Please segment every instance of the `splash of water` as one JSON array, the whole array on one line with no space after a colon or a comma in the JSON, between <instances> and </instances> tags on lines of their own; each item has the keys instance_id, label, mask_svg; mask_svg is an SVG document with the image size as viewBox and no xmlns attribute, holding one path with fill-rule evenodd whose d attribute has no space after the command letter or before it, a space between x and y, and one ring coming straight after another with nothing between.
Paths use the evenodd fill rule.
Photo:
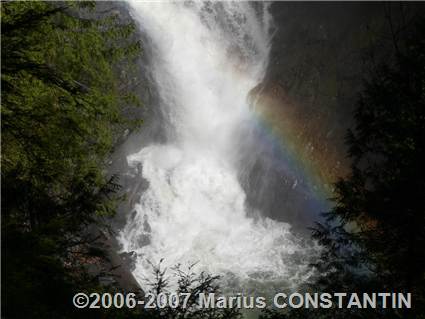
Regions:
<instances>
[{"instance_id":1,"label":"splash of water","mask_svg":"<svg viewBox=\"0 0 425 319\"><path fill-rule=\"evenodd\" d=\"M238 179L238 171L241 165L238 148L240 128L248 121L250 114L248 94L262 79L268 62L270 17L267 5L244 2L196 3L134 2L132 6L134 16L151 40L155 55L152 60L152 69L161 100L159 105L166 116L164 125L168 138L167 144L146 146L138 153L128 156L129 165L141 169L142 176L149 184L119 237L124 251L134 251L138 254L134 275L143 285L143 279L151 274L148 261L156 263L164 257L166 265L171 265L198 262L199 267L214 274L224 274L241 285L245 282L257 281L261 282L282 281L289 285L301 282L312 274L307 265L314 247L307 247L305 243L291 233L290 225L265 218L254 219L247 216L246 197Z\"/></svg>"}]
</instances>

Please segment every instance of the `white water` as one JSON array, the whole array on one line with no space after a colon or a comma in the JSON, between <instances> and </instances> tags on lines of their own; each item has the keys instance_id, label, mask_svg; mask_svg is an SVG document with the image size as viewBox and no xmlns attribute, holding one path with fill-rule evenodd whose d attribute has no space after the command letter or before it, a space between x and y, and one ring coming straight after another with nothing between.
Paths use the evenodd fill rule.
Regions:
<instances>
[{"instance_id":1,"label":"white water","mask_svg":"<svg viewBox=\"0 0 425 319\"><path fill-rule=\"evenodd\" d=\"M151 40L155 55L151 66L161 99L160 106L167 119L164 125L169 141L163 145L151 145L128 157L129 166L142 167L142 176L150 183L135 208L137 213L129 219L119 238L124 251L134 251L138 254L134 274L143 287L145 277L150 278L151 268L148 262L157 263L163 258L165 265L186 264L197 261L200 269L216 274L225 274L224 278L231 279L235 286L241 287L247 282L282 282L290 286L298 284L311 275L308 264L313 248L307 248L303 242L291 233L290 225L262 218L255 220L248 217L245 202L246 196L238 180L238 171L242 165L238 158L238 130L251 116L248 100L249 91L260 82L267 66L269 50L269 25L271 21L267 6L257 4L255 9L249 2L195 3L168 3L136 2L131 4L134 17Z\"/></svg>"}]
</instances>

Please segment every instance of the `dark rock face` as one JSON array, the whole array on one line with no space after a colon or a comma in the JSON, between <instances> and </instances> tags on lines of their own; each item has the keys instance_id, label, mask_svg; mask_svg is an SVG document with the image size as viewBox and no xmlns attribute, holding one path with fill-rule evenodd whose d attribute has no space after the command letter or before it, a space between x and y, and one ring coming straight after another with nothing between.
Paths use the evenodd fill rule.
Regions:
<instances>
[{"instance_id":1,"label":"dark rock face","mask_svg":"<svg viewBox=\"0 0 425 319\"><path fill-rule=\"evenodd\" d=\"M136 253L132 252L119 254L117 251L119 250L114 234L101 229L95 225L90 225L86 231L85 236L90 243L89 249L96 252L102 258L95 258L91 261L87 261L86 266L89 273L94 277L98 278L99 283L104 286L113 287L123 292L134 292L143 295L143 291L134 277L131 272L134 269Z\"/></svg>"},{"instance_id":2,"label":"dark rock face","mask_svg":"<svg viewBox=\"0 0 425 319\"><path fill-rule=\"evenodd\" d=\"M391 32L388 21L388 15L390 11L394 24L410 15L425 11L423 4L408 5L375 3L295 2L274 2L270 9L274 19L274 26L269 65L263 82L253 92L265 111L273 116L272 131L283 132L280 138L282 143L291 143L301 149L296 156L312 164L320 179L319 183L326 181L329 185L348 173L349 163L346 155L345 136L353 121L353 113L363 81L371 69L371 54L376 64L387 59L391 51ZM245 182L249 206L261 208L264 213L272 218L288 222L301 230L318 218L320 212L330 208L326 205L316 205L312 199L310 208L304 204L312 197L301 191L299 185L306 181L300 180L269 162L274 161L273 154L260 157ZM294 126L290 132L285 131L287 124Z\"/></svg>"},{"instance_id":3,"label":"dark rock face","mask_svg":"<svg viewBox=\"0 0 425 319\"><path fill-rule=\"evenodd\" d=\"M264 83L264 87L277 86L287 94L288 98L297 102L300 113L307 114L306 121L315 116L320 116L330 124L337 131L344 131L349 125L351 121L351 113L355 105L356 95L360 88L365 71L363 59L369 50L376 46L376 37L385 32L385 13L383 4L343 3L295 3L275 2L270 9L273 13L275 24L275 30L272 46L270 62Z\"/></svg>"},{"instance_id":4,"label":"dark rock face","mask_svg":"<svg viewBox=\"0 0 425 319\"><path fill-rule=\"evenodd\" d=\"M123 261L123 265L122 266L128 269L132 272L135 268L136 258L137 257L136 252L132 251L130 252L124 252L119 254Z\"/></svg>"}]
</instances>

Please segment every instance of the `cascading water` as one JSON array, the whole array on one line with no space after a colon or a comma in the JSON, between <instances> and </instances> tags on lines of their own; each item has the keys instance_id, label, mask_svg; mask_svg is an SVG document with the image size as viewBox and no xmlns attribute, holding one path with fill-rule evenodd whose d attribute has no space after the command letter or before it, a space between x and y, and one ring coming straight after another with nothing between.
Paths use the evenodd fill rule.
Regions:
<instances>
[{"instance_id":1,"label":"cascading water","mask_svg":"<svg viewBox=\"0 0 425 319\"><path fill-rule=\"evenodd\" d=\"M124 251L134 251L137 255L135 276L143 286L143 280L151 274L149 262L156 263L163 258L166 265L185 264L198 262L198 267L214 274L223 274L228 286L245 287L248 282L284 282L288 287L299 283L311 275L308 265L309 258L316 249L291 233L289 224L277 222L267 218L248 218L246 203L246 195L237 177L243 165L239 149L241 130L249 121L251 113L248 97L249 93L262 79L268 62L270 18L267 5L244 2L192 3L135 2L131 4L133 16L152 42L154 55L151 66L160 98L160 106L165 117L163 125L168 141L160 145L154 144L143 148L140 152L128 156L129 165L141 169L142 177L148 181L148 186L135 207L135 211L120 234L119 239ZM255 144L251 150L255 154Z\"/></svg>"}]
</instances>

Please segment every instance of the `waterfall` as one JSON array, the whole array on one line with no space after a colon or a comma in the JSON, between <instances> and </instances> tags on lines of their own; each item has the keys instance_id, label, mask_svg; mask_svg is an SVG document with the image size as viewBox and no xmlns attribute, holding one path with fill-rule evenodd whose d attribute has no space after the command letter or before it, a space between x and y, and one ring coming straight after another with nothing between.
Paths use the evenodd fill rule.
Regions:
<instances>
[{"instance_id":1,"label":"waterfall","mask_svg":"<svg viewBox=\"0 0 425 319\"><path fill-rule=\"evenodd\" d=\"M133 17L150 40L153 54L150 66L160 98L158 106L164 115L163 129L168 137L165 143L145 146L138 152L127 157L129 165L139 170L148 185L135 207L118 239L124 251L134 251L137 257L134 275L143 287L144 279L152 275L149 262L158 263L162 258L167 266L197 262L200 269L223 276L227 286L245 287L247 283L260 283L281 282L288 286L299 284L312 274L308 264L317 249L292 233L289 224L261 217L255 218L248 214L246 195L238 177L244 162L238 147L243 137L241 131L249 122L252 112L248 97L251 90L262 81L268 63L271 17L266 4L245 2L133 2L131 8ZM253 144L250 151L255 154L256 148Z\"/></svg>"}]
</instances>

